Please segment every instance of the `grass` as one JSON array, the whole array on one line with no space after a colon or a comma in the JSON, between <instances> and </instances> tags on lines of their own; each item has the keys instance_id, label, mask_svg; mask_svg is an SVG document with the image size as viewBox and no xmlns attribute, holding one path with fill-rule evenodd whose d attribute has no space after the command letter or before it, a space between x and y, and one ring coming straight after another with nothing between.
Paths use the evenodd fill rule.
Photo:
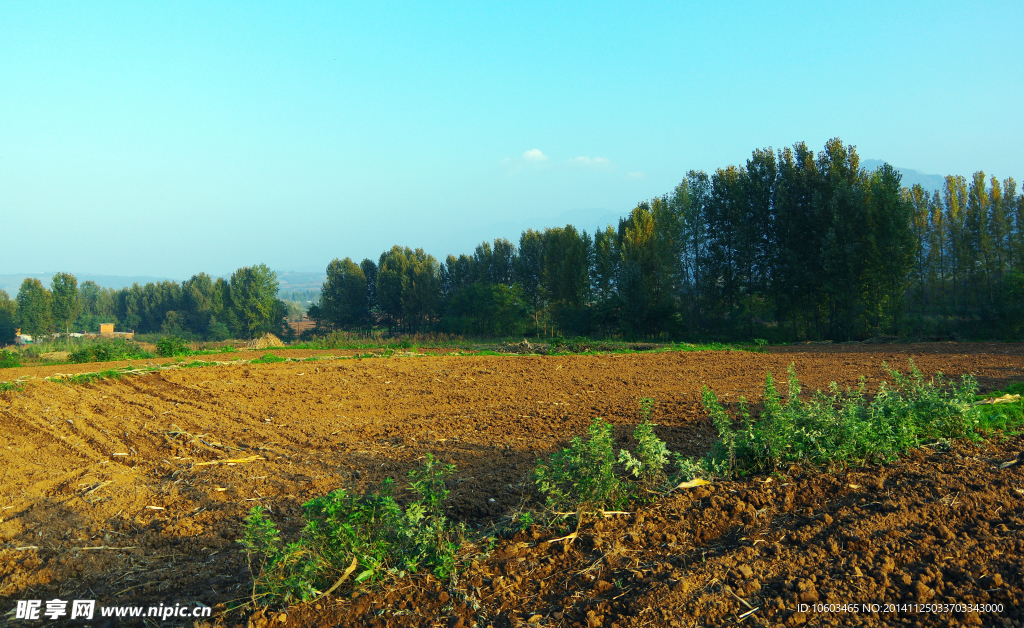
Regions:
<instances>
[{"instance_id":1,"label":"grass","mask_svg":"<svg viewBox=\"0 0 1024 628\"><path fill-rule=\"evenodd\" d=\"M246 520L243 543L258 572L254 581L254 597L261 602L293 603L312 600L350 581L354 584L378 582L388 577L428 571L443 580L456 570L456 557L464 536L464 528L451 523L444 514L443 502L449 493L444 481L454 470L454 466L441 463L428 454L426 463L409 473L410 489L418 497L403 509L394 498L394 482L388 478L377 491L355 496L342 489L309 501L303 506L305 525L297 539L287 543L261 506L254 507Z\"/></svg>"},{"instance_id":2,"label":"grass","mask_svg":"<svg viewBox=\"0 0 1024 628\"><path fill-rule=\"evenodd\" d=\"M1024 400L1010 403L986 404L978 406L980 416L978 431L986 433L1001 432L1006 436L1024 433ZM1008 385L1005 389L976 397L977 401L1008 395L1021 395L1024 399L1024 382L1015 382Z\"/></svg>"},{"instance_id":3,"label":"grass","mask_svg":"<svg viewBox=\"0 0 1024 628\"><path fill-rule=\"evenodd\" d=\"M767 373L760 415L757 419L741 396L735 415L726 411L713 391L704 388L703 403L719 433L719 439L709 456L700 463L689 461L689 474L728 476L775 470L784 465L797 462L813 463L888 461L911 449L926 444L960 438L978 440L982 411L974 403L978 385L972 376L965 375L959 383L946 381L940 373L926 380L911 360L909 376L888 369L892 383L882 382L872 398L867 395L863 381L856 390L840 391L834 382L827 392L817 391L808 399L801 398L801 390L793 366L789 370L786 399L778 392L771 374Z\"/></svg>"}]
</instances>

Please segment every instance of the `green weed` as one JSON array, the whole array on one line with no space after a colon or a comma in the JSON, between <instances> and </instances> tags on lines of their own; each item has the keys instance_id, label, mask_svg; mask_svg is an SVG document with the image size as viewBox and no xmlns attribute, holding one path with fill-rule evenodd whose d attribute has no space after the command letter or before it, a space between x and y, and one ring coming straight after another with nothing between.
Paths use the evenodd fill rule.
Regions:
<instances>
[{"instance_id":1,"label":"green weed","mask_svg":"<svg viewBox=\"0 0 1024 628\"><path fill-rule=\"evenodd\" d=\"M16 368L21 366L20 357L18 352L0 349L0 368Z\"/></svg>"},{"instance_id":2,"label":"green weed","mask_svg":"<svg viewBox=\"0 0 1024 628\"><path fill-rule=\"evenodd\" d=\"M164 336L156 341L157 355L163 357L188 356L193 353L189 348L186 340L176 336Z\"/></svg>"},{"instance_id":3,"label":"green weed","mask_svg":"<svg viewBox=\"0 0 1024 628\"><path fill-rule=\"evenodd\" d=\"M443 512L443 502L448 495L444 480L454 471L454 466L443 464L428 454L425 464L409 473L412 492L418 497L403 510L393 496L394 482L388 478L377 491L361 495L353 495L341 489L307 502L303 507L306 524L297 540L286 544L274 524L260 507L253 508L246 520L243 542L259 573L255 580L255 595L264 601L291 603L310 600L345 581L349 573L353 584L372 583L388 577L427 570L443 580L455 571L457 553L465 533L464 529L449 522Z\"/></svg>"},{"instance_id":4,"label":"green weed","mask_svg":"<svg viewBox=\"0 0 1024 628\"><path fill-rule=\"evenodd\" d=\"M250 360L250 364L270 364L275 363L286 362L287 358L282 357L269 353L267 353L257 359Z\"/></svg>"},{"instance_id":5,"label":"green weed","mask_svg":"<svg viewBox=\"0 0 1024 628\"><path fill-rule=\"evenodd\" d=\"M666 479L665 467L669 458L669 452L664 442L657 437L650 419L654 404L652 399L642 399L641 404L641 422L632 434L637 443L633 451L620 450L616 457L613 445L613 426L599 418L595 418L588 430L587 439L575 437L568 447L551 455L546 462L538 465L533 474L536 485L546 499L547 506L555 512L593 512L622 508L632 500L646 500L665 487Z\"/></svg>"},{"instance_id":6,"label":"green weed","mask_svg":"<svg viewBox=\"0 0 1024 628\"><path fill-rule=\"evenodd\" d=\"M71 353L68 360L72 363L80 363L114 361L153 358L153 354L146 351L133 341L121 339L115 339L85 346Z\"/></svg>"},{"instance_id":7,"label":"green weed","mask_svg":"<svg viewBox=\"0 0 1024 628\"><path fill-rule=\"evenodd\" d=\"M16 392L21 390L25 387L21 382L15 381L0 381L0 393L9 392Z\"/></svg>"},{"instance_id":8,"label":"green weed","mask_svg":"<svg viewBox=\"0 0 1024 628\"><path fill-rule=\"evenodd\" d=\"M889 461L908 450L926 443L957 438L975 439L981 413L972 403L978 386L972 376L965 375L959 384L945 381L940 373L927 381L911 361L909 377L887 368L892 383L882 381L873 397L869 399L863 381L857 390L841 392L834 382L827 392L817 391L807 401L800 397L801 390L793 366L789 367L788 394L784 400L778 392L770 372L766 376L761 416L756 422L741 397L736 418L724 409L714 392L705 387L702 400L719 434L719 440L703 464L706 473L726 476L772 470L792 462L828 463L834 461L862 462L872 460Z\"/></svg>"}]
</instances>

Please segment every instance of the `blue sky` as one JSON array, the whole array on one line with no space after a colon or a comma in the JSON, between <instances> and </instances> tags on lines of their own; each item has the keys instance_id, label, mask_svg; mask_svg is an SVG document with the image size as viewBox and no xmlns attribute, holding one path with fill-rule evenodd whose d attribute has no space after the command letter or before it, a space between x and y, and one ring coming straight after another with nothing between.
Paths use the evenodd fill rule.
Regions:
<instances>
[{"instance_id":1,"label":"blue sky","mask_svg":"<svg viewBox=\"0 0 1024 628\"><path fill-rule=\"evenodd\" d=\"M436 256L469 251L479 242L569 220L588 231L641 200L670 191L688 171L742 163L754 148L806 142L817 151L831 136L856 145L861 155L929 173L1024 175L1024 3L889 2L847 3L683 2L669 3L394 3L382 8L363 3L0 3L0 211L5 227L0 251L0 273L58 271L185 278L201 270L217 275L261 261L279 270L322 270L333 257L374 258L393 244L421 247Z\"/></svg>"}]
</instances>

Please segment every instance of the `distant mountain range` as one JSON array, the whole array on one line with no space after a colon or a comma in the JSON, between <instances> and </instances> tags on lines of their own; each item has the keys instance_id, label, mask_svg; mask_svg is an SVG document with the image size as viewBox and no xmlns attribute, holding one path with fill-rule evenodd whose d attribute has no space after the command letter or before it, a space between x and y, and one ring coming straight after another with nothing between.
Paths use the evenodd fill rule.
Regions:
<instances>
[{"instance_id":1,"label":"distant mountain range","mask_svg":"<svg viewBox=\"0 0 1024 628\"><path fill-rule=\"evenodd\" d=\"M630 212L611 212L601 209L579 209L565 212L546 221L526 220L508 221L496 224L496 238L505 232L510 239L518 241L519 234L527 228L541 229L572 224L581 230L586 230L592 234L595 227L600 229L609 224L616 228L619 219L628 216ZM326 278L325 272L278 271L279 293L287 293L314 290L319 291ZM123 276L74 273L80 284L86 281L93 281L102 287L118 289L130 286L136 282L140 284L170 280L182 282L183 278L176 279L152 276ZM924 173L913 169L895 166L902 176L901 184L906 188L918 184L930 191L941 189L944 184L944 176ZM0 275L0 289L5 290L11 298L15 297L24 279L30 277L37 278L48 288L55 272ZM887 162L875 159L863 159L860 166L872 171Z\"/></svg>"},{"instance_id":2,"label":"distant mountain range","mask_svg":"<svg viewBox=\"0 0 1024 628\"><path fill-rule=\"evenodd\" d=\"M901 182L901 186L910 188L919 183L925 190L930 191L939 190L943 187L945 177L941 175L927 174L914 169L892 166L902 175ZM886 162L882 160L870 159L865 159L860 162L862 167L870 171L875 170Z\"/></svg>"},{"instance_id":3,"label":"distant mountain range","mask_svg":"<svg viewBox=\"0 0 1024 628\"><path fill-rule=\"evenodd\" d=\"M184 280L165 277L147 276L127 276L105 275L73 273L78 281L79 286L86 281L93 281L101 287L116 289L128 287L135 283L142 285L152 282L169 281L176 281L180 282ZM320 290L326 278L325 273L278 271L279 293L312 290ZM55 272L29 273L0 275L0 290L5 290L11 299L15 298L25 278L34 278L39 280L45 287L49 287ZM230 279L228 274L224 279Z\"/></svg>"}]
</instances>

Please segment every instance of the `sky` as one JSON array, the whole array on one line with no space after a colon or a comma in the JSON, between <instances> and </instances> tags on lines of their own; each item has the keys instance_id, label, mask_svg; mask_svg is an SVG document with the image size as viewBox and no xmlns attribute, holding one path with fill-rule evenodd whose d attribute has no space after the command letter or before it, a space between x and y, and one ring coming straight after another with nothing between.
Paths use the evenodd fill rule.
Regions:
<instances>
[{"instance_id":1,"label":"sky","mask_svg":"<svg viewBox=\"0 0 1024 628\"><path fill-rule=\"evenodd\" d=\"M222 276L241 266L265 263L278 270L322 271L332 258L375 259L394 244L423 249L441 259L497 237L517 239L521 229L572 224L590 231L642 201L671 191L688 171L742 164L755 148L787 146L802 140L816 151L832 136L857 147L859 155L932 174L1024 176L1024 2L728 2L268 3L244 2L0 2L0 274L53 271L186 278L199 271Z\"/></svg>"}]
</instances>

